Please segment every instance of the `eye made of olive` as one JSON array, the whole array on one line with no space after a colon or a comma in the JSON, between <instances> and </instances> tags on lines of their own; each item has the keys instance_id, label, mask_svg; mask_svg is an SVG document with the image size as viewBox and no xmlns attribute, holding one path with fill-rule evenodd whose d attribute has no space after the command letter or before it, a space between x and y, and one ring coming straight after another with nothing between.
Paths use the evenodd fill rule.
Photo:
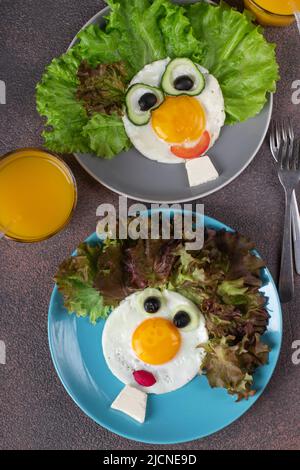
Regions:
<instances>
[{"instance_id":1,"label":"eye made of olive","mask_svg":"<svg viewBox=\"0 0 300 470\"><path fill-rule=\"evenodd\" d=\"M144 314L155 314L161 311L164 304L164 299L161 292L157 289L151 288L147 288L138 295L137 301L139 310Z\"/></svg>"},{"instance_id":2,"label":"eye made of olive","mask_svg":"<svg viewBox=\"0 0 300 470\"><path fill-rule=\"evenodd\" d=\"M185 305L177 307L176 311L173 312L172 319L174 325L179 329L186 332L194 330L199 326L199 314L198 310L195 306L191 306Z\"/></svg>"},{"instance_id":3,"label":"eye made of olive","mask_svg":"<svg viewBox=\"0 0 300 470\"><path fill-rule=\"evenodd\" d=\"M148 92L144 94L143 94L138 101L139 106L141 111L147 111L154 107L157 103L158 99L156 95L154 93Z\"/></svg>"},{"instance_id":4,"label":"eye made of olive","mask_svg":"<svg viewBox=\"0 0 300 470\"><path fill-rule=\"evenodd\" d=\"M160 88L140 83L138 83L129 87L126 94L125 99L126 110L127 116L130 121L137 126L141 126L147 124L150 120L152 111L159 107L163 103L164 99L164 93Z\"/></svg>"},{"instance_id":5,"label":"eye made of olive","mask_svg":"<svg viewBox=\"0 0 300 470\"><path fill-rule=\"evenodd\" d=\"M184 95L195 96L201 93L205 86L205 80L204 76L197 65L194 62L187 58L176 58L169 62L162 77L161 84L162 89L165 94L173 96Z\"/></svg>"},{"instance_id":6,"label":"eye made of olive","mask_svg":"<svg viewBox=\"0 0 300 470\"><path fill-rule=\"evenodd\" d=\"M147 313L156 313L160 310L161 306L161 302L159 298L157 297L153 297L147 297L144 302L144 308Z\"/></svg>"},{"instance_id":7,"label":"eye made of olive","mask_svg":"<svg viewBox=\"0 0 300 470\"><path fill-rule=\"evenodd\" d=\"M177 90L184 91L188 91L192 89L194 85L194 81L193 80L190 76L186 75L184 75L177 77L174 81L174 88Z\"/></svg>"}]
</instances>

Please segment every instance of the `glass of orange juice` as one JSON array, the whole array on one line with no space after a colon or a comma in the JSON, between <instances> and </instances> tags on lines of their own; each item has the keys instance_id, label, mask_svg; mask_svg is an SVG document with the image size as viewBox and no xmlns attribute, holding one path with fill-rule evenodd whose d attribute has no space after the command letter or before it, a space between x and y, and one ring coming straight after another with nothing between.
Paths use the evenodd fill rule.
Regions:
<instances>
[{"instance_id":1,"label":"glass of orange juice","mask_svg":"<svg viewBox=\"0 0 300 470\"><path fill-rule=\"evenodd\" d=\"M49 238L64 228L71 218L77 202L77 188L75 179L71 171L64 161L57 156L44 150L29 148L24 148L0 157L0 230L7 238L21 242L38 242Z\"/></svg>"},{"instance_id":2,"label":"glass of orange juice","mask_svg":"<svg viewBox=\"0 0 300 470\"><path fill-rule=\"evenodd\" d=\"M244 0L245 7L250 10L255 14L257 21L263 25L278 26L286 26L292 23L295 19L294 12L300 10L300 0Z\"/></svg>"}]
</instances>

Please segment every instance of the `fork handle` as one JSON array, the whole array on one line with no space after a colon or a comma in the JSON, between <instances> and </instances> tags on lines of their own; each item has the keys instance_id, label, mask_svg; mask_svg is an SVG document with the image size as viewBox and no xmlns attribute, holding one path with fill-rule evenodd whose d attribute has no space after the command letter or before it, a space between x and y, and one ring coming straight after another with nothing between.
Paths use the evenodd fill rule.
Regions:
<instances>
[{"instance_id":1,"label":"fork handle","mask_svg":"<svg viewBox=\"0 0 300 470\"><path fill-rule=\"evenodd\" d=\"M293 192L292 201L292 217L293 239L293 243L294 255L296 272L300 275L300 218L298 206L295 191Z\"/></svg>"},{"instance_id":2,"label":"fork handle","mask_svg":"<svg viewBox=\"0 0 300 470\"><path fill-rule=\"evenodd\" d=\"M294 274L293 265L292 242L292 229L291 225L292 219L292 200L293 190L285 190L285 205L284 230L282 246L282 250L280 271L279 286L279 290L280 298L282 302L288 302L293 299L294 293Z\"/></svg>"}]
</instances>

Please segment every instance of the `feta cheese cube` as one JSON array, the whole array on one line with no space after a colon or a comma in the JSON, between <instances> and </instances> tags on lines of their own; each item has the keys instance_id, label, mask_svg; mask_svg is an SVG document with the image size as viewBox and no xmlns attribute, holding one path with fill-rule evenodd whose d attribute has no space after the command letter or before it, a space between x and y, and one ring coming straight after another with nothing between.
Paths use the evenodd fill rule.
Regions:
<instances>
[{"instance_id":1,"label":"feta cheese cube","mask_svg":"<svg viewBox=\"0 0 300 470\"><path fill-rule=\"evenodd\" d=\"M189 160L185 164L187 173L190 187L198 186L198 185L214 180L219 177L219 175L213 164L208 156L204 156Z\"/></svg>"},{"instance_id":2,"label":"feta cheese cube","mask_svg":"<svg viewBox=\"0 0 300 470\"><path fill-rule=\"evenodd\" d=\"M146 413L147 397L146 393L131 386L126 385L121 391L114 401L111 406L112 409L118 410L128 415L140 423L144 423Z\"/></svg>"}]
</instances>

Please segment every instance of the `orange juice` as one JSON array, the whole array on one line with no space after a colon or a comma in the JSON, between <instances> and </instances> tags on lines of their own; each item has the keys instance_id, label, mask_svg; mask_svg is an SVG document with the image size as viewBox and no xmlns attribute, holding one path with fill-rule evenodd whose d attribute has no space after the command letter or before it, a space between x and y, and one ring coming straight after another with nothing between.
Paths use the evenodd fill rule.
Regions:
<instances>
[{"instance_id":1,"label":"orange juice","mask_svg":"<svg viewBox=\"0 0 300 470\"><path fill-rule=\"evenodd\" d=\"M76 203L76 184L72 173L63 161L57 157L44 151L35 149L23 149L7 155L0 159L0 230L8 237L18 241L29 242L39 241L47 238L59 231L67 223L70 218Z\"/></svg>"},{"instance_id":2,"label":"orange juice","mask_svg":"<svg viewBox=\"0 0 300 470\"><path fill-rule=\"evenodd\" d=\"M257 21L264 25L281 26L285 26L291 24L294 20L294 11L300 10L300 0L245 0L244 2L246 7L254 13L257 19Z\"/></svg>"}]
</instances>

